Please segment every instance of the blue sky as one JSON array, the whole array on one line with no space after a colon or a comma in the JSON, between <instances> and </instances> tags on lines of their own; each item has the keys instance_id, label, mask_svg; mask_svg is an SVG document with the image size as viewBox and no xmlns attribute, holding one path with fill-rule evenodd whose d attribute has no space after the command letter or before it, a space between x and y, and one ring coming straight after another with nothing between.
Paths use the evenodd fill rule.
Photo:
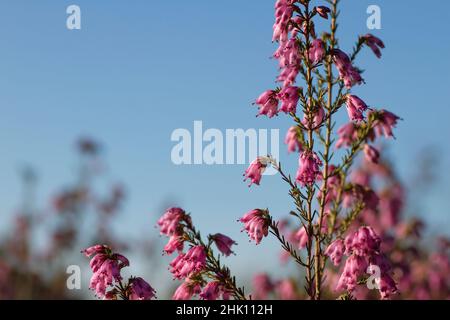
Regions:
<instances>
[{"instance_id":1,"label":"blue sky","mask_svg":"<svg viewBox=\"0 0 450 320\"><path fill-rule=\"evenodd\" d=\"M281 137L290 124L282 117L272 120L256 118L251 103L263 90L273 87L277 69L275 61L268 59L276 48L271 42L274 1L265 0L227 1L195 0L189 1L99 0L51 1L0 0L0 150L0 221L4 230L19 200L20 186L17 172L22 164L31 164L38 170L40 206L54 190L70 181L76 164L72 147L78 136L92 136L104 143L111 174L107 179L124 181L130 194L124 212L121 216L119 234L153 233L154 217L166 203L176 203L190 211L198 225L207 232L225 232L236 238L240 244L238 251L247 252L251 248L235 220L253 207L269 207L279 217L291 209L286 188L277 176L265 179L261 187L248 189L242 178L243 166L174 166L170 159L172 131L178 127L192 130L193 120L202 120L205 128L280 128ZM433 229L448 234L448 205L450 153L448 148L450 107L449 97L450 61L449 21L450 1L432 0L422 3L403 0L393 1L343 0L339 34L342 48L349 52L358 34L366 34L367 5L378 4L382 11L382 29L372 32L384 40L387 47L379 61L367 49L358 60L358 65L366 70L364 75L367 85L356 88L355 92L371 105L391 110L403 118L396 131L397 138L388 152L405 182L417 169L417 155L430 145L436 147L441 160L438 183L423 202L424 216ZM82 12L82 31L66 30L66 7L71 4L80 5ZM276 252L272 241L253 252L257 268L265 269L267 251ZM231 262L243 268L249 261L231 257ZM282 148L282 158L288 157Z\"/></svg>"}]
</instances>

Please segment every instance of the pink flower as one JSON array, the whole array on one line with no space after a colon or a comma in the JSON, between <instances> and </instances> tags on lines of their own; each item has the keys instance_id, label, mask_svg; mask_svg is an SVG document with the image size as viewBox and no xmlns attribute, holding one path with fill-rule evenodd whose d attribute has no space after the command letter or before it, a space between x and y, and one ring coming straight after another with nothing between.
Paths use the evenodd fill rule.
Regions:
<instances>
[{"instance_id":1,"label":"pink flower","mask_svg":"<svg viewBox=\"0 0 450 320\"><path fill-rule=\"evenodd\" d=\"M252 241L253 240L258 244L261 242L262 238L268 236L269 221L266 210L254 209L249 212L242 217L239 221L244 223L244 228L242 231L246 231Z\"/></svg>"},{"instance_id":2,"label":"pink flower","mask_svg":"<svg viewBox=\"0 0 450 320\"><path fill-rule=\"evenodd\" d=\"M296 39L293 38L283 44L280 44L280 46L274 54L274 57L279 60L279 64L281 71L277 79L278 82L283 82L284 87L290 86L294 83L298 74L300 70L302 58L300 45Z\"/></svg>"},{"instance_id":3,"label":"pink flower","mask_svg":"<svg viewBox=\"0 0 450 320\"><path fill-rule=\"evenodd\" d=\"M210 282L205 286L200 294L200 298L203 300L216 300L222 295L223 300L228 300L229 298L229 294L224 288L223 284L217 281L213 281L211 282Z\"/></svg>"},{"instance_id":4,"label":"pink flower","mask_svg":"<svg viewBox=\"0 0 450 320\"><path fill-rule=\"evenodd\" d=\"M285 142L288 146L288 152L294 152L299 151L299 152L303 150L303 148L301 143L300 138L301 133L298 127L294 126L288 130L285 140Z\"/></svg>"},{"instance_id":5,"label":"pink flower","mask_svg":"<svg viewBox=\"0 0 450 320\"><path fill-rule=\"evenodd\" d=\"M298 242L298 248L301 249L305 248L308 242L308 235L306 231L305 227L302 226L298 231L294 234L293 239Z\"/></svg>"},{"instance_id":6,"label":"pink flower","mask_svg":"<svg viewBox=\"0 0 450 320\"><path fill-rule=\"evenodd\" d=\"M381 239L379 237L371 227L364 226L360 228L354 233L347 236L344 241L345 245L346 254L352 253L356 255L363 256L368 256L373 255L379 252L380 248Z\"/></svg>"},{"instance_id":7,"label":"pink flower","mask_svg":"<svg viewBox=\"0 0 450 320\"><path fill-rule=\"evenodd\" d=\"M361 256L355 255L351 255L346 261L343 272L340 277L336 289L339 291L347 290L348 291L353 291L357 284L358 277L363 274L366 270L368 265L365 258Z\"/></svg>"},{"instance_id":8,"label":"pink flower","mask_svg":"<svg viewBox=\"0 0 450 320\"><path fill-rule=\"evenodd\" d=\"M296 7L293 5L293 1L287 0L277 0L275 7L275 23L273 26L273 37L272 41L276 41L283 42L287 41L288 38L289 24L293 14Z\"/></svg>"},{"instance_id":9,"label":"pink flower","mask_svg":"<svg viewBox=\"0 0 450 320\"><path fill-rule=\"evenodd\" d=\"M339 73L340 77L344 82L345 86L349 89L356 84L361 84L363 81L359 71L353 66L350 59L347 54L342 51L338 49L333 49L333 55L334 61Z\"/></svg>"},{"instance_id":10,"label":"pink flower","mask_svg":"<svg viewBox=\"0 0 450 320\"><path fill-rule=\"evenodd\" d=\"M331 260L335 266L338 266L340 263L345 250L344 243L342 239L337 239L329 245L325 252L325 256L326 254Z\"/></svg>"},{"instance_id":11,"label":"pink flower","mask_svg":"<svg viewBox=\"0 0 450 320\"><path fill-rule=\"evenodd\" d=\"M214 234L216 235L211 236L211 238L215 243L220 252L226 256L230 256L233 252L231 249L232 245L238 244L236 242L227 236L224 235L220 233Z\"/></svg>"},{"instance_id":12,"label":"pink flower","mask_svg":"<svg viewBox=\"0 0 450 320\"><path fill-rule=\"evenodd\" d=\"M157 224L160 226L160 233L168 236L171 236L178 232L179 228L181 222L186 219L186 215L184 210L180 208L169 208L162 217L158 220Z\"/></svg>"},{"instance_id":13,"label":"pink flower","mask_svg":"<svg viewBox=\"0 0 450 320\"><path fill-rule=\"evenodd\" d=\"M279 281L276 285L276 289L279 299L284 300L296 300L297 298L296 290L295 285L292 280L287 279L283 279L285 280Z\"/></svg>"},{"instance_id":14,"label":"pink flower","mask_svg":"<svg viewBox=\"0 0 450 320\"><path fill-rule=\"evenodd\" d=\"M337 133L339 138L337 142L336 143L336 148L340 148L343 146L348 147L352 146L352 144L356 142L358 138L358 133L357 126L352 122L350 122L338 129Z\"/></svg>"},{"instance_id":15,"label":"pink flower","mask_svg":"<svg viewBox=\"0 0 450 320\"><path fill-rule=\"evenodd\" d=\"M370 111L369 115L373 113L376 114L376 119L373 124L374 129L375 133L378 137L383 135L387 138L392 137L394 137L392 130L397 124L397 122L400 118L394 114L386 110L382 109L383 110L375 111Z\"/></svg>"},{"instance_id":16,"label":"pink flower","mask_svg":"<svg viewBox=\"0 0 450 320\"><path fill-rule=\"evenodd\" d=\"M328 13L332 12L331 11L328 7L322 6L318 6L314 8L316 9L316 11L322 18L327 19L328 19Z\"/></svg>"},{"instance_id":17,"label":"pink flower","mask_svg":"<svg viewBox=\"0 0 450 320\"><path fill-rule=\"evenodd\" d=\"M187 280L181 284L177 289L174 294L172 298L174 300L189 300L195 295L199 294L201 291L201 287L198 283L194 282L189 279L185 279Z\"/></svg>"},{"instance_id":18,"label":"pink flower","mask_svg":"<svg viewBox=\"0 0 450 320\"><path fill-rule=\"evenodd\" d=\"M376 37L371 34L366 34L366 35L362 37L367 45L368 46L369 46L376 56L379 58L382 56L380 48L382 49L385 48L383 41Z\"/></svg>"},{"instance_id":19,"label":"pink flower","mask_svg":"<svg viewBox=\"0 0 450 320\"><path fill-rule=\"evenodd\" d=\"M316 180L321 178L322 174L319 167L323 165L316 153L312 151L307 150L302 152L300 156L299 163L299 168L297 172L296 180L304 186L314 184Z\"/></svg>"},{"instance_id":20,"label":"pink flower","mask_svg":"<svg viewBox=\"0 0 450 320\"><path fill-rule=\"evenodd\" d=\"M395 281L387 273L383 273L380 278L379 283L379 288L380 294L382 299L388 299L393 295L397 293L398 291Z\"/></svg>"},{"instance_id":21,"label":"pink flower","mask_svg":"<svg viewBox=\"0 0 450 320\"><path fill-rule=\"evenodd\" d=\"M282 103L280 109L280 111L287 113L295 113L296 111L297 104L299 99L299 93L300 87L288 86L284 88L278 93L278 98L280 99Z\"/></svg>"},{"instance_id":22,"label":"pink flower","mask_svg":"<svg viewBox=\"0 0 450 320\"><path fill-rule=\"evenodd\" d=\"M364 154L367 161L377 164L379 161L380 155L379 151L372 146L365 144L364 149Z\"/></svg>"},{"instance_id":23,"label":"pink flower","mask_svg":"<svg viewBox=\"0 0 450 320\"><path fill-rule=\"evenodd\" d=\"M301 63L302 57L300 47L298 43L294 37L285 43L281 44L279 48L275 52L273 55L273 58L278 59L279 67L282 69L297 66Z\"/></svg>"},{"instance_id":24,"label":"pink flower","mask_svg":"<svg viewBox=\"0 0 450 320\"><path fill-rule=\"evenodd\" d=\"M165 246L163 251L169 255L176 251L182 252L184 245L184 241L182 237L176 234L175 234L171 236L168 242Z\"/></svg>"},{"instance_id":25,"label":"pink flower","mask_svg":"<svg viewBox=\"0 0 450 320\"><path fill-rule=\"evenodd\" d=\"M258 115L266 115L270 118L278 114L278 101L276 92L273 90L267 90L259 96L255 103L259 106L259 111Z\"/></svg>"},{"instance_id":26,"label":"pink flower","mask_svg":"<svg viewBox=\"0 0 450 320\"><path fill-rule=\"evenodd\" d=\"M316 64L322 61L325 55L325 49L323 41L319 39L317 39L312 42L311 47L308 54L309 60L313 63L311 64Z\"/></svg>"},{"instance_id":27,"label":"pink flower","mask_svg":"<svg viewBox=\"0 0 450 320\"><path fill-rule=\"evenodd\" d=\"M89 257L95 254L102 254L107 253L110 249L110 248L104 245L95 245L80 251L87 257Z\"/></svg>"},{"instance_id":28,"label":"pink flower","mask_svg":"<svg viewBox=\"0 0 450 320\"><path fill-rule=\"evenodd\" d=\"M353 95L348 95L346 100L348 116L352 121L360 121L364 120L364 117L363 112L367 110L368 108L365 102L358 97Z\"/></svg>"},{"instance_id":29,"label":"pink flower","mask_svg":"<svg viewBox=\"0 0 450 320\"><path fill-rule=\"evenodd\" d=\"M156 291L143 279L139 277L135 278L132 278L129 283L130 285L130 292L129 299L132 300L151 300L155 295Z\"/></svg>"},{"instance_id":30,"label":"pink flower","mask_svg":"<svg viewBox=\"0 0 450 320\"><path fill-rule=\"evenodd\" d=\"M252 298L256 300L266 300L268 296L274 289L274 285L268 275L264 273L260 273L260 274L255 275L253 279L253 291Z\"/></svg>"},{"instance_id":31,"label":"pink flower","mask_svg":"<svg viewBox=\"0 0 450 320\"><path fill-rule=\"evenodd\" d=\"M262 157L257 157L259 158L255 159L245 171L244 176L245 177L244 181L250 178L250 182L249 186L253 184L259 185L262 177L262 175L267 166L267 160Z\"/></svg>"},{"instance_id":32,"label":"pink flower","mask_svg":"<svg viewBox=\"0 0 450 320\"><path fill-rule=\"evenodd\" d=\"M129 260L122 255L112 252L110 248L106 246L97 245L81 251L88 257L94 255L90 262L90 266L93 272L90 282L89 288L95 291L96 295L101 298L104 298L108 287L113 285L114 281L121 281L122 279L120 272L123 267L129 266Z\"/></svg>"},{"instance_id":33,"label":"pink flower","mask_svg":"<svg viewBox=\"0 0 450 320\"><path fill-rule=\"evenodd\" d=\"M171 272L173 273L175 278L182 279L187 277L194 273L198 272L203 271L206 266L206 254L205 249L201 246L194 246L185 254L181 254L170 263L170 265L172 268Z\"/></svg>"}]
</instances>

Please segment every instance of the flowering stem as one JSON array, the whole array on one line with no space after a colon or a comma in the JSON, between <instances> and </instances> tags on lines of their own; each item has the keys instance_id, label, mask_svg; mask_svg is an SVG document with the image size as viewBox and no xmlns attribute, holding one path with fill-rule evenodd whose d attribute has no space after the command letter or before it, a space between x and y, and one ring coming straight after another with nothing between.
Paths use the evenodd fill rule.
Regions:
<instances>
[{"instance_id":1,"label":"flowering stem","mask_svg":"<svg viewBox=\"0 0 450 320\"><path fill-rule=\"evenodd\" d=\"M329 115L326 120L326 136L324 144L324 151L323 155L324 165L323 174L322 195L320 203L320 208L318 226L315 236L315 261L314 265L315 271L315 299L319 301L321 297L322 269L322 265L321 261L322 257L322 250L321 246L322 238L321 233L326 201L328 190L327 184L329 177L329 165L331 158L329 154L331 143L332 120L331 113L332 115L333 84L332 61L331 55L328 55L326 62L327 74L327 104L326 108ZM337 28L336 20L337 18L337 6L338 0L333 0L332 4L331 15L330 53L333 50L336 44L335 36Z\"/></svg>"},{"instance_id":2,"label":"flowering stem","mask_svg":"<svg viewBox=\"0 0 450 320\"><path fill-rule=\"evenodd\" d=\"M188 232L186 233L188 237L187 241L195 246L199 245L202 246L207 254L207 271L211 273L217 280L221 282L224 286L232 295L236 300L247 300L244 289L245 288L237 286L236 282L236 278L232 276L229 268L221 264L220 259L215 257L213 252L211 248L211 242L206 245L203 241L200 234L191 223L187 223L186 229L187 227Z\"/></svg>"}]
</instances>

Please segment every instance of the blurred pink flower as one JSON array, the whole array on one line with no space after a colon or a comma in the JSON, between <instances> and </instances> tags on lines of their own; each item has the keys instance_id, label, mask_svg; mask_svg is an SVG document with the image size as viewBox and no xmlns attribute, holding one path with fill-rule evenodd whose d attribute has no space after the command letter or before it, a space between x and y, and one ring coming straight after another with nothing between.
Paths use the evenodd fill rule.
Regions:
<instances>
[{"instance_id":1,"label":"blurred pink flower","mask_svg":"<svg viewBox=\"0 0 450 320\"><path fill-rule=\"evenodd\" d=\"M368 144L365 144L364 149L364 154L367 161L377 164L379 162L380 154L378 150L372 146Z\"/></svg>"},{"instance_id":2,"label":"blurred pink flower","mask_svg":"<svg viewBox=\"0 0 450 320\"><path fill-rule=\"evenodd\" d=\"M233 252L231 249L232 246L237 244L236 242L227 236L220 233L214 234L216 235L211 236L211 238L215 243L220 252L226 256L230 256Z\"/></svg>"},{"instance_id":3,"label":"blurred pink flower","mask_svg":"<svg viewBox=\"0 0 450 320\"><path fill-rule=\"evenodd\" d=\"M174 294L172 298L174 300L189 300L195 295L199 294L201 291L201 286L197 283L189 279L185 279L187 280L181 284L177 289Z\"/></svg>"},{"instance_id":4,"label":"blurred pink flower","mask_svg":"<svg viewBox=\"0 0 450 320\"><path fill-rule=\"evenodd\" d=\"M325 255L329 256L334 265L337 266L340 264L345 250L344 243L342 239L337 239L329 245L325 252Z\"/></svg>"},{"instance_id":5,"label":"blurred pink flower","mask_svg":"<svg viewBox=\"0 0 450 320\"><path fill-rule=\"evenodd\" d=\"M303 149L300 139L300 135L301 133L298 127L294 126L290 128L289 129L285 138L285 143L287 144L288 148L288 152L291 152L302 151Z\"/></svg>"}]
</instances>

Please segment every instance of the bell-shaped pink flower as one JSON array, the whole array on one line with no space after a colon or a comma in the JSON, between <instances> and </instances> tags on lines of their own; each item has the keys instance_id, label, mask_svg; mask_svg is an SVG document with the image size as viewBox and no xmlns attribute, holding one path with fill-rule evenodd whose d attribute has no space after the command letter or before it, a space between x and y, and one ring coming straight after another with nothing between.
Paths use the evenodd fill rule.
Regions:
<instances>
[{"instance_id":1,"label":"bell-shaped pink flower","mask_svg":"<svg viewBox=\"0 0 450 320\"><path fill-rule=\"evenodd\" d=\"M270 118L278 114L278 106L279 102L277 97L277 93L273 90L267 90L259 96L255 103L259 106L259 111L258 115L266 115Z\"/></svg>"},{"instance_id":2,"label":"bell-shaped pink flower","mask_svg":"<svg viewBox=\"0 0 450 320\"><path fill-rule=\"evenodd\" d=\"M245 177L244 181L248 179L250 180L250 184L248 185L254 184L259 185L262 177L262 175L267 166L267 161L262 157L257 157L259 158L255 159L245 171L244 176Z\"/></svg>"},{"instance_id":3,"label":"bell-shaped pink flower","mask_svg":"<svg viewBox=\"0 0 450 320\"><path fill-rule=\"evenodd\" d=\"M368 144L365 144L364 149L364 154L367 161L377 164L379 162L380 154L378 150Z\"/></svg>"},{"instance_id":4,"label":"bell-shaped pink flower","mask_svg":"<svg viewBox=\"0 0 450 320\"><path fill-rule=\"evenodd\" d=\"M205 286L200 294L200 298L203 300L216 300L222 295L223 300L228 300L230 295L225 289L223 285L223 284L218 281L213 281L211 282L210 282Z\"/></svg>"},{"instance_id":5,"label":"bell-shaped pink flower","mask_svg":"<svg viewBox=\"0 0 450 320\"><path fill-rule=\"evenodd\" d=\"M357 96L353 95L348 95L346 101L347 109L350 120L355 121L360 121L364 120L364 117L363 112L367 110L369 108L368 107L364 101Z\"/></svg>"},{"instance_id":6,"label":"bell-shaped pink flower","mask_svg":"<svg viewBox=\"0 0 450 320\"><path fill-rule=\"evenodd\" d=\"M285 279L280 281L276 284L276 291L278 295L278 298L282 300L296 300L297 298L296 288L294 282L289 279Z\"/></svg>"},{"instance_id":7,"label":"bell-shaped pink flower","mask_svg":"<svg viewBox=\"0 0 450 320\"><path fill-rule=\"evenodd\" d=\"M379 289L381 297L381 299L386 300L384 299L389 299L390 297L398 292L397 286L395 282L389 274L385 273L383 273L380 278L379 281Z\"/></svg>"},{"instance_id":8,"label":"bell-shaped pink flower","mask_svg":"<svg viewBox=\"0 0 450 320\"><path fill-rule=\"evenodd\" d=\"M201 286L196 282L189 280L191 279L186 279L177 289L174 294L172 298L174 300L189 300L195 295L199 294L201 291Z\"/></svg>"},{"instance_id":9,"label":"bell-shaped pink flower","mask_svg":"<svg viewBox=\"0 0 450 320\"><path fill-rule=\"evenodd\" d=\"M242 217L239 221L244 223L244 228L242 231L246 231L252 241L253 240L258 244L261 242L262 238L268 236L269 220L267 214L265 210L258 209L254 209L249 212Z\"/></svg>"},{"instance_id":10,"label":"bell-shaped pink flower","mask_svg":"<svg viewBox=\"0 0 450 320\"><path fill-rule=\"evenodd\" d=\"M293 236L293 238L298 244L298 248L301 249L305 248L307 246L308 242L308 235L306 231L305 227L302 226Z\"/></svg>"},{"instance_id":11,"label":"bell-shaped pink flower","mask_svg":"<svg viewBox=\"0 0 450 320\"><path fill-rule=\"evenodd\" d=\"M253 291L252 295L253 299L258 300L266 300L271 292L274 290L274 285L272 281L269 276L265 273L259 273L254 276L252 281L253 287Z\"/></svg>"},{"instance_id":12,"label":"bell-shaped pink flower","mask_svg":"<svg viewBox=\"0 0 450 320\"><path fill-rule=\"evenodd\" d=\"M137 278L132 278L129 283L130 287L129 288L130 292L129 299L132 300L151 300L155 295L156 291L143 279L139 277L135 277Z\"/></svg>"},{"instance_id":13,"label":"bell-shaped pink flower","mask_svg":"<svg viewBox=\"0 0 450 320\"><path fill-rule=\"evenodd\" d=\"M289 28L289 24L293 14L296 7L293 5L293 1L287 0L277 0L275 7L275 22L273 26L273 36L272 41L276 41L283 42L287 41Z\"/></svg>"},{"instance_id":14,"label":"bell-shaped pink flower","mask_svg":"<svg viewBox=\"0 0 450 320\"><path fill-rule=\"evenodd\" d=\"M122 280L120 272L123 267L129 266L129 262L127 258L120 254L115 253L107 246L96 245L81 251L88 257L94 255L90 262L90 266L93 272L90 282L89 288L94 291L99 298L104 298L108 287L112 286L114 283Z\"/></svg>"},{"instance_id":15,"label":"bell-shaped pink flower","mask_svg":"<svg viewBox=\"0 0 450 320\"><path fill-rule=\"evenodd\" d=\"M376 119L373 124L374 131L377 136L381 136L383 135L387 138L394 137L392 128L393 129L397 124L398 120L400 120L400 118L394 114L386 110L382 109L383 110L376 111L372 111L368 114L370 115L372 113L376 113Z\"/></svg>"},{"instance_id":16,"label":"bell-shaped pink flower","mask_svg":"<svg viewBox=\"0 0 450 320\"><path fill-rule=\"evenodd\" d=\"M195 246L188 250L186 254L181 254L170 263L171 268L172 267L171 271L176 279L182 279L187 277L194 273L198 272L203 271L206 266L206 254L205 249L201 246Z\"/></svg>"},{"instance_id":17,"label":"bell-shaped pink flower","mask_svg":"<svg viewBox=\"0 0 450 320\"><path fill-rule=\"evenodd\" d=\"M346 147L350 147L351 146L356 142L358 138L358 134L357 125L352 122L350 122L338 129L337 134L338 132L338 139L336 143L336 148Z\"/></svg>"},{"instance_id":18,"label":"bell-shaped pink flower","mask_svg":"<svg viewBox=\"0 0 450 320\"><path fill-rule=\"evenodd\" d=\"M175 208L169 208L164 214L158 221L157 224L159 225L161 234L168 235L166 236L171 236L178 232L179 226L181 221L183 221L186 217L185 211L183 209L173 207Z\"/></svg>"},{"instance_id":19,"label":"bell-shaped pink flower","mask_svg":"<svg viewBox=\"0 0 450 320\"><path fill-rule=\"evenodd\" d=\"M233 252L231 249L232 246L237 244L236 242L227 236L220 233L211 236L211 238L214 242L221 253L227 256L231 255Z\"/></svg>"},{"instance_id":20,"label":"bell-shaped pink flower","mask_svg":"<svg viewBox=\"0 0 450 320\"><path fill-rule=\"evenodd\" d=\"M336 290L341 291L353 291L357 284L358 277L365 273L368 265L365 257L360 256L356 255L351 255L346 261L343 271L339 279Z\"/></svg>"},{"instance_id":21,"label":"bell-shaped pink flower","mask_svg":"<svg viewBox=\"0 0 450 320\"><path fill-rule=\"evenodd\" d=\"M339 73L340 77L344 82L345 86L349 89L356 84L360 84L364 81L361 76L359 71L353 66L350 59L347 54L342 51L338 49L334 49L332 53L334 61Z\"/></svg>"},{"instance_id":22,"label":"bell-shaped pink flower","mask_svg":"<svg viewBox=\"0 0 450 320\"><path fill-rule=\"evenodd\" d=\"M165 246L164 248L164 252L169 255L176 251L181 252L183 249L184 245L184 241L182 237L176 234L175 234L171 236L168 242Z\"/></svg>"},{"instance_id":23,"label":"bell-shaped pink flower","mask_svg":"<svg viewBox=\"0 0 450 320\"><path fill-rule=\"evenodd\" d=\"M352 253L356 255L363 256L370 256L375 254L379 252L380 248L381 240L380 238L371 227L365 226L360 228L354 233L347 236L344 241L345 244L346 254Z\"/></svg>"},{"instance_id":24,"label":"bell-shaped pink flower","mask_svg":"<svg viewBox=\"0 0 450 320\"><path fill-rule=\"evenodd\" d=\"M342 239L337 239L329 245L324 254L328 256L331 260L335 266L338 266L341 262L345 249L344 243Z\"/></svg>"},{"instance_id":25,"label":"bell-shaped pink flower","mask_svg":"<svg viewBox=\"0 0 450 320\"><path fill-rule=\"evenodd\" d=\"M320 166L323 166L321 161L315 152L307 150L302 152L300 156L299 163L299 168L297 172L296 180L304 186L308 185L312 185L317 179L321 179L322 173L320 170Z\"/></svg>"},{"instance_id":26,"label":"bell-shaped pink flower","mask_svg":"<svg viewBox=\"0 0 450 320\"><path fill-rule=\"evenodd\" d=\"M328 19L328 15L331 11L328 7L324 6L319 6L315 7L316 12L323 18L326 19Z\"/></svg>"},{"instance_id":27,"label":"bell-shaped pink flower","mask_svg":"<svg viewBox=\"0 0 450 320\"><path fill-rule=\"evenodd\" d=\"M383 41L371 34L366 34L366 35L362 37L367 45L368 46L369 46L374 53L378 58L381 58L382 54L380 49L386 48L383 42Z\"/></svg>"},{"instance_id":28,"label":"bell-shaped pink flower","mask_svg":"<svg viewBox=\"0 0 450 320\"><path fill-rule=\"evenodd\" d=\"M312 64L316 64L322 61L325 56L325 47L323 41L320 39L315 39L312 43L308 53L308 57Z\"/></svg>"},{"instance_id":29,"label":"bell-shaped pink flower","mask_svg":"<svg viewBox=\"0 0 450 320\"><path fill-rule=\"evenodd\" d=\"M300 88L299 87L291 86L286 86L288 87L284 87L278 94L278 98L281 100L281 104L280 111L281 111L285 113L295 113L296 111L297 104L299 99L299 92Z\"/></svg>"},{"instance_id":30,"label":"bell-shaped pink flower","mask_svg":"<svg viewBox=\"0 0 450 320\"><path fill-rule=\"evenodd\" d=\"M299 128L295 126L292 126L288 131L285 138L285 143L287 144L288 148L288 152L294 152L298 151L299 152L303 150L303 149L300 138L301 137L301 133Z\"/></svg>"}]
</instances>

